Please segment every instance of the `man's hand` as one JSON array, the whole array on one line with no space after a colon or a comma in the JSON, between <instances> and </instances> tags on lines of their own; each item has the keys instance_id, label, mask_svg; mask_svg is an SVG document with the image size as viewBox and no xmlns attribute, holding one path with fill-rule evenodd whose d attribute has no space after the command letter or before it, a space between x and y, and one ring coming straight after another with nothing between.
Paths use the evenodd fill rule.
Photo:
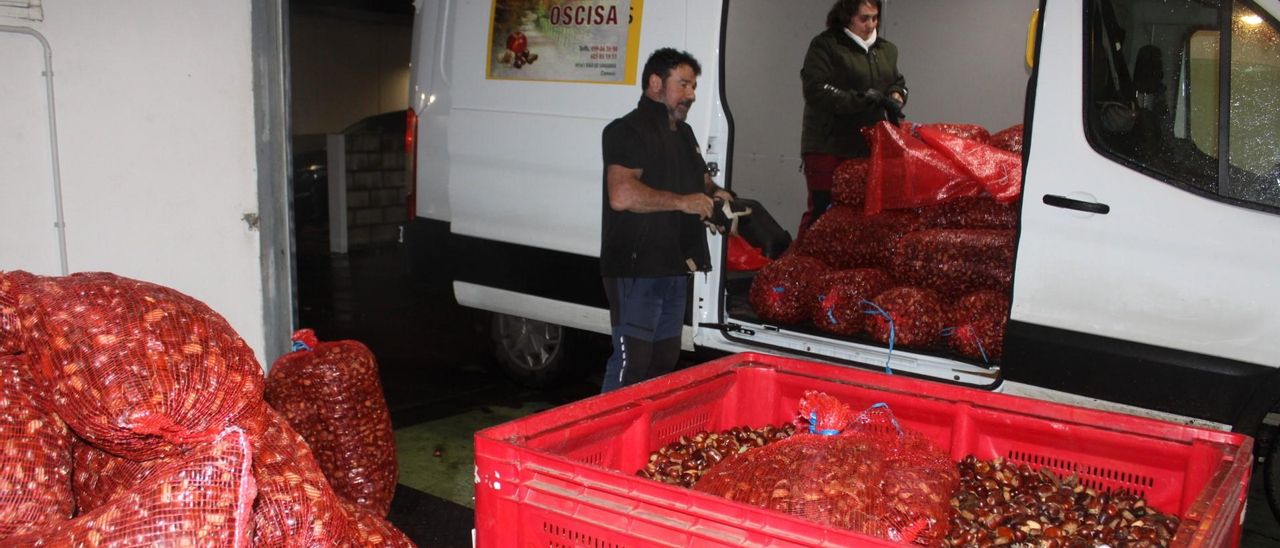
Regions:
<instances>
[{"instance_id":1,"label":"man's hand","mask_svg":"<svg viewBox=\"0 0 1280 548\"><path fill-rule=\"evenodd\" d=\"M882 105L885 101L885 95L879 90L875 88L869 88L863 92L864 102L869 106L875 106Z\"/></svg>"},{"instance_id":2,"label":"man's hand","mask_svg":"<svg viewBox=\"0 0 1280 548\"><path fill-rule=\"evenodd\" d=\"M899 125L903 117L902 109L903 104L899 99L895 99L899 96L895 93L886 98L883 104L885 109L887 120L895 126Z\"/></svg>"},{"instance_id":3,"label":"man's hand","mask_svg":"<svg viewBox=\"0 0 1280 548\"><path fill-rule=\"evenodd\" d=\"M681 196L679 200L680 211L689 214L697 215L701 219L705 219L711 216L712 212L713 202L712 198L704 194L687 194Z\"/></svg>"}]
</instances>

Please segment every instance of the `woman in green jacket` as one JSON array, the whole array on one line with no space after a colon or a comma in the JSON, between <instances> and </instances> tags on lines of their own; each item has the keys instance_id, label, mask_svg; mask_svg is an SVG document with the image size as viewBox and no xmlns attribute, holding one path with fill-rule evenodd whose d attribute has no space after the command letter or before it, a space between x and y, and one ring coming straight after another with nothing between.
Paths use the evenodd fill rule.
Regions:
<instances>
[{"instance_id":1,"label":"woman in green jacket","mask_svg":"<svg viewBox=\"0 0 1280 548\"><path fill-rule=\"evenodd\" d=\"M806 184L809 195L808 209L802 218L799 233L803 233L831 204L832 175L839 164L849 158L868 157L869 150L860 130L885 119L897 124L908 95L904 77L897 69L898 50L894 44L877 36L881 4L880 0L837 0L827 15L827 29L813 38L808 48L801 73L805 101L801 148Z\"/></svg>"}]
</instances>

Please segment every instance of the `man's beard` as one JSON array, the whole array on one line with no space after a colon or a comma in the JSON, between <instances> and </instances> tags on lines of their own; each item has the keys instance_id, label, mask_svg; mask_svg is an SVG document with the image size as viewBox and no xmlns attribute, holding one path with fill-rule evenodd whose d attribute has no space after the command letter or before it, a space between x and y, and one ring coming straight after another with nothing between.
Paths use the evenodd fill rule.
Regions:
<instances>
[{"instance_id":1,"label":"man's beard","mask_svg":"<svg viewBox=\"0 0 1280 548\"><path fill-rule=\"evenodd\" d=\"M683 122L687 118L687 114L692 105L692 101L678 103L677 107L668 107L669 115L671 119ZM680 106L685 106L683 110L678 107Z\"/></svg>"}]
</instances>

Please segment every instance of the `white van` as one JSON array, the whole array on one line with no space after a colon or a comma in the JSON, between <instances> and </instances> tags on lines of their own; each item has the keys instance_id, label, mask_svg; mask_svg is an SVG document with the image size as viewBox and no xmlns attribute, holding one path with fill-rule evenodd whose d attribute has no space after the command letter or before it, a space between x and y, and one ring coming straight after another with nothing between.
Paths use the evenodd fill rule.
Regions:
<instances>
[{"instance_id":1,"label":"white van","mask_svg":"<svg viewBox=\"0 0 1280 548\"><path fill-rule=\"evenodd\" d=\"M885 1L881 34L898 45L911 96L905 115L913 121L975 123L996 131L1022 122L1024 181L1008 325L1000 363L985 363L941 352L886 348L867 339L837 337L813 329L763 323L744 305L743 284L725 273L721 238L709 236L715 269L693 277L692 304L684 332L686 349L767 351L877 369L949 383L1216 426L1258 436L1280 400L1280 7L1276 0L1027 0ZM551 380L571 329L608 333L608 311L598 272L601 194L600 132L606 123L632 109L640 94L638 71L648 53L666 45L690 51L703 63L696 103L688 118L720 185L763 203L787 227L794 229L806 197L799 168L800 66L809 39L820 31L831 0L709 0L417 0L411 93L417 211L408 236L451 268L458 302L494 313L498 340L512 366ZM1266 475L1280 488L1279 444L1269 444Z\"/></svg>"}]
</instances>

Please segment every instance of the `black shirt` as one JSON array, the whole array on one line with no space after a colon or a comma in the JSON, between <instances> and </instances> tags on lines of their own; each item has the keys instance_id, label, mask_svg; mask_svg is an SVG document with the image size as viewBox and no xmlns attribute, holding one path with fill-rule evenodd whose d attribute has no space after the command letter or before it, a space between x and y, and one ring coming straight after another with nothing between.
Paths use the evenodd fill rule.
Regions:
<instances>
[{"instance_id":1,"label":"black shirt","mask_svg":"<svg viewBox=\"0 0 1280 548\"><path fill-rule=\"evenodd\" d=\"M607 125L602 134L603 156L605 168L602 209L601 272L604 277L652 277L682 275L693 270L711 270L704 225L697 216L676 211L637 213L613 210L608 203L607 167L612 164L643 170L641 181L649 187L679 194L704 193L706 167L691 127L680 121L674 131L670 129L667 109L664 104L642 96L636 109Z\"/></svg>"}]
</instances>

